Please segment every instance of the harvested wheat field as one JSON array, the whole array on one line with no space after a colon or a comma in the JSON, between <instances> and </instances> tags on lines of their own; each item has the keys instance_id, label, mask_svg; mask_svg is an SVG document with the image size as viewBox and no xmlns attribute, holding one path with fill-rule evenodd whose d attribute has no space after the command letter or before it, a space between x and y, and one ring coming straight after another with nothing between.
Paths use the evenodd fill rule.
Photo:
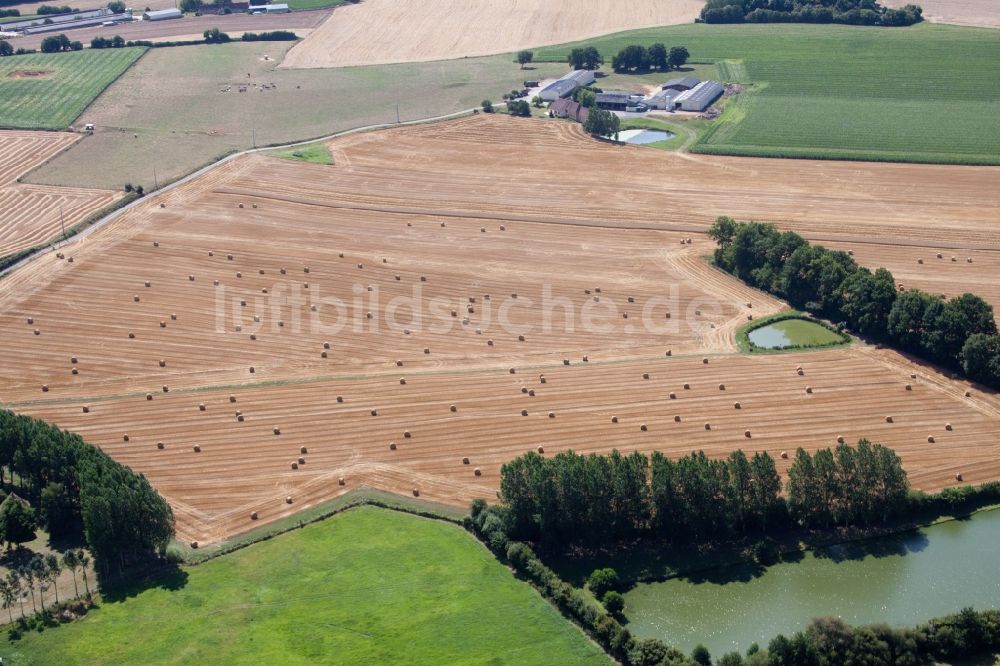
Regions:
<instances>
[{"instance_id":1,"label":"harvested wheat field","mask_svg":"<svg viewBox=\"0 0 1000 666\"><path fill-rule=\"evenodd\" d=\"M923 17L932 22L992 28L1000 28L1000 5L994 0L923 0L918 3L923 9ZM889 7L902 7L908 4L914 4L906 0L886 0L883 4Z\"/></svg>"},{"instance_id":2,"label":"harvested wheat field","mask_svg":"<svg viewBox=\"0 0 1000 666\"><path fill-rule=\"evenodd\" d=\"M118 193L101 190L18 184L18 178L50 159L76 142L80 136L69 133L22 131L0 131L0 257L40 244L58 235L63 222L67 228L81 221L90 214L112 203L119 197Z\"/></svg>"},{"instance_id":3,"label":"harvested wheat field","mask_svg":"<svg viewBox=\"0 0 1000 666\"><path fill-rule=\"evenodd\" d=\"M887 351L857 345L823 352L747 357L734 354L733 332L740 324L784 307L707 265L712 243L698 233L718 214L772 219L849 245L866 264L892 249L891 261L905 264L913 247L894 244L910 234L928 243L976 246L974 263L924 259L931 283L956 289L974 267L997 279L988 224L997 221L982 187L998 170L681 157L656 151L596 143L569 123L483 117L345 137L330 142L334 165L314 165L255 155L235 159L126 213L90 236L26 266L0 282L1 399L14 409L70 428L150 478L177 512L179 537L211 543L364 485L454 504L496 495L500 464L528 450L661 450L678 455L699 448L720 456L737 446L779 453L866 436L897 448L916 486L930 491L955 482L1000 478L1000 400ZM565 164L592 164L563 179ZM912 190L898 186L902 177L917 181Z\"/></svg>"},{"instance_id":4,"label":"harvested wheat field","mask_svg":"<svg viewBox=\"0 0 1000 666\"><path fill-rule=\"evenodd\" d=\"M323 25L288 53L282 66L297 68L337 67L441 60L498 54L528 48L568 42L631 29L689 23L697 17L703 4L700 0L512 0L501 3L490 0L437 0L427 3L410 0L366 0L362 3L340 6Z\"/></svg>"}]
</instances>

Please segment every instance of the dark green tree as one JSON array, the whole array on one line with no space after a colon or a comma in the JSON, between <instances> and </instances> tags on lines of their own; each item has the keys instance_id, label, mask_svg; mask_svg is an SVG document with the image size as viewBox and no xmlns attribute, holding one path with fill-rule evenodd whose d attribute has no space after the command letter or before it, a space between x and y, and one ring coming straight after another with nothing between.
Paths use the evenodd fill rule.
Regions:
<instances>
[{"instance_id":1,"label":"dark green tree","mask_svg":"<svg viewBox=\"0 0 1000 666\"><path fill-rule=\"evenodd\" d=\"M532 62L534 57L533 51L529 50L519 50L516 55L516 59L519 64L521 69L523 70L525 65Z\"/></svg>"},{"instance_id":2,"label":"dark green tree","mask_svg":"<svg viewBox=\"0 0 1000 666\"><path fill-rule=\"evenodd\" d=\"M668 69L678 69L687 63L690 56L687 48L683 46L679 46L670 48L668 59Z\"/></svg>"},{"instance_id":3,"label":"dark green tree","mask_svg":"<svg viewBox=\"0 0 1000 666\"><path fill-rule=\"evenodd\" d=\"M3 540L8 546L15 545L20 548L24 543L34 540L36 536L37 520L34 512L31 508L14 498L8 498L0 509L0 534Z\"/></svg>"}]
</instances>

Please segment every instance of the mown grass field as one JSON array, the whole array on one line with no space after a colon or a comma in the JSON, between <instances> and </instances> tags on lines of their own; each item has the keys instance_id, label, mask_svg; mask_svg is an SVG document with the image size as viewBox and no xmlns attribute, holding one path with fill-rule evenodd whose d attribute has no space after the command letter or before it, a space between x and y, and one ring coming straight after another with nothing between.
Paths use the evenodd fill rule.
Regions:
<instances>
[{"instance_id":1,"label":"mown grass field","mask_svg":"<svg viewBox=\"0 0 1000 666\"><path fill-rule=\"evenodd\" d=\"M4 664L178 664L182 663L353 664L610 664L607 656L526 584L519 581L458 526L377 508L361 508L182 571L174 579L114 603L108 602L78 622L29 635L16 642L3 644Z\"/></svg>"},{"instance_id":2,"label":"mown grass field","mask_svg":"<svg viewBox=\"0 0 1000 666\"><path fill-rule=\"evenodd\" d=\"M585 42L598 48L607 60L622 47L631 43L687 45L693 62L715 63L722 80L756 84L750 93L737 96L720 121L704 133L692 150L696 152L743 155L986 164L1000 164L1000 31L927 24L893 29L824 25L691 25L626 32ZM536 50L535 61L562 61L573 44Z\"/></svg>"},{"instance_id":3,"label":"mown grass field","mask_svg":"<svg viewBox=\"0 0 1000 666\"><path fill-rule=\"evenodd\" d=\"M67 128L101 92L131 66L145 52L146 48L125 48L92 51L88 49L82 51L56 54L31 54L0 59L0 128L58 130ZM27 72L44 73L36 76L26 75Z\"/></svg>"}]
</instances>

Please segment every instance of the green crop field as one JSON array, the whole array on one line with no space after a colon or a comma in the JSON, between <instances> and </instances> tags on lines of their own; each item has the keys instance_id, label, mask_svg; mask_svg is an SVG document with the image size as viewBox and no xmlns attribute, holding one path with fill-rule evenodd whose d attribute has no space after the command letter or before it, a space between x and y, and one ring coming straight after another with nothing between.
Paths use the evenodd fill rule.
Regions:
<instances>
[{"instance_id":1,"label":"green crop field","mask_svg":"<svg viewBox=\"0 0 1000 666\"><path fill-rule=\"evenodd\" d=\"M103 90L124 72L145 52L145 48L125 48L121 49L93 50L53 54L32 54L0 58L0 127L23 129L63 129L69 126Z\"/></svg>"},{"instance_id":2,"label":"green crop field","mask_svg":"<svg viewBox=\"0 0 1000 666\"><path fill-rule=\"evenodd\" d=\"M722 119L702 135L692 151L723 154L983 164L1000 164L1000 31L927 24L906 28L877 28L831 25L692 25L625 32L581 43L596 46L607 60L624 45L661 43L688 46L692 61L715 64L723 80L754 84L732 101ZM572 44L537 49L535 61L563 60Z\"/></svg>"},{"instance_id":3,"label":"green crop field","mask_svg":"<svg viewBox=\"0 0 1000 666\"><path fill-rule=\"evenodd\" d=\"M334 7L345 3L347 0L288 0L289 7L293 10L301 10L316 9Z\"/></svg>"},{"instance_id":4,"label":"green crop field","mask_svg":"<svg viewBox=\"0 0 1000 666\"><path fill-rule=\"evenodd\" d=\"M376 508L360 508L181 571L178 575L117 602L107 602L77 622L27 635L15 643L3 642L4 664L218 664L229 663L292 664L611 664L603 652L527 585L517 580L466 532L455 525Z\"/></svg>"}]
</instances>

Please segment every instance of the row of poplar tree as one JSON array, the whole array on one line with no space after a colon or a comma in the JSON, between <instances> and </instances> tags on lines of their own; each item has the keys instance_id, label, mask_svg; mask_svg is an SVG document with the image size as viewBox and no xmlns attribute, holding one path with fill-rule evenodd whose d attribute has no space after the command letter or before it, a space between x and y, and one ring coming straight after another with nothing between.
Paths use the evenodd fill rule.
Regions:
<instances>
[{"instance_id":1,"label":"row of poplar tree","mask_svg":"<svg viewBox=\"0 0 1000 666\"><path fill-rule=\"evenodd\" d=\"M502 466L501 491L508 537L551 546L573 544L589 547L650 537L666 542L673 540L718 541L765 534L797 525L821 528L836 525L868 525L889 519L905 507L909 488L900 459L892 449L862 439L857 446L841 445L811 455L801 448L796 452L786 485L782 483L773 458L765 451L748 456L740 449L725 459L710 459L701 451L673 460L655 451L649 458L641 452L581 455L568 450L549 458L530 452Z\"/></svg>"}]
</instances>

